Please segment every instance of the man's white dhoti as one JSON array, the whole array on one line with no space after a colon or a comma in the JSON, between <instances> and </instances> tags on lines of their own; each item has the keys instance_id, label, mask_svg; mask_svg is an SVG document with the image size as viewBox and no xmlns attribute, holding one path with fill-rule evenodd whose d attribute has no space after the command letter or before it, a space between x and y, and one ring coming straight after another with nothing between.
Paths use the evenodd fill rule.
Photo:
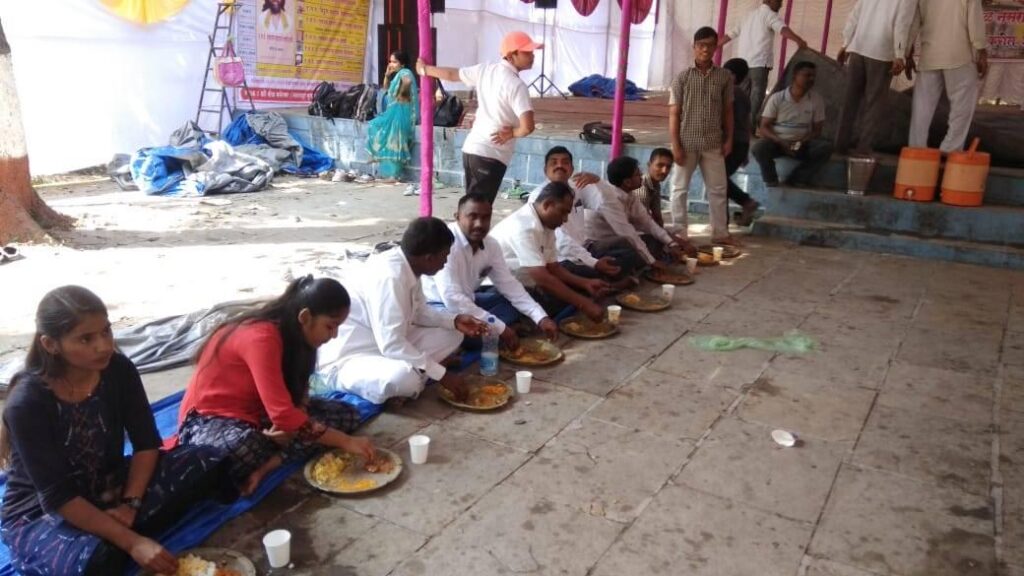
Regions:
<instances>
[{"instance_id":1,"label":"man's white dhoti","mask_svg":"<svg viewBox=\"0 0 1024 576\"><path fill-rule=\"evenodd\" d=\"M343 356L329 373L329 383L333 388L353 393L379 405L391 397L416 397L423 389L428 378L427 374L406 361L388 358L378 355L364 353L352 356ZM463 339L462 333L450 329L412 326L406 334L410 344L422 352L435 362L440 362L457 350Z\"/></svg>"}]
</instances>

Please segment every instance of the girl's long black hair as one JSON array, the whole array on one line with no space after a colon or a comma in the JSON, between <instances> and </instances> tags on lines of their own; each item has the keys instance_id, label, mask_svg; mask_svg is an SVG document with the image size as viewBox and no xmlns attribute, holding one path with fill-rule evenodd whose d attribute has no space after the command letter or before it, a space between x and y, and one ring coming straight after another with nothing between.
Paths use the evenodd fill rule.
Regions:
<instances>
[{"instance_id":1,"label":"girl's long black hair","mask_svg":"<svg viewBox=\"0 0 1024 576\"><path fill-rule=\"evenodd\" d=\"M196 352L194 361L198 363L205 350L216 337L217 341L208 363L214 361L222 346L239 326L253 322L268 321L276 324L283 340L282 374L293 401L297 405L303 401L309 390L309 379L316 367L316 350L307 343L298 319L300 311L307 308L312 315L338 315L347 311L351 303L348 292L338 281L328 278L315 278L308 274L291 282L281 296L259 308L228 320L218 326ZM197 372L205 367L197 366Z\"/></svg>"}]
</instances>

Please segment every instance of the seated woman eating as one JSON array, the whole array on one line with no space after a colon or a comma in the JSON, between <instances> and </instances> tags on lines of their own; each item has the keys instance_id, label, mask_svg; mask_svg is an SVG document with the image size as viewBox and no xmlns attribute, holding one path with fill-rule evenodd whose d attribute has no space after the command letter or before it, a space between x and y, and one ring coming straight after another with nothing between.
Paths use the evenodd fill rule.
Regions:
<instances>
[{"instance_id":1,"label":"seated woman eating","mask_svg":"<svg viewBox=\"0 0 1024 576\"><path fill-rule=\"evenodd\" d=\"M36 331L22 371L12 379L3 416L0 457L8 473L0 536L10 550L13 569L23 575L110 575L123 573L129 556L146 570L159 573L175 573L178 561L152 538L175 523L197 499L227 486L222 452L212 447L192 447L160 452L161 441L139 374L130 360L116 352L105 305L96 295L82 287L64 286L45 295L36 312ZM123 455L126 435L132 445L133 456Z\"/></svg>"},{"instance_id":2,"label":"seated woman eating","mask_svg":"<svg viewBox=\"0 0 1024 576\"><path fill-rule=\"evenodd\" d=\"M265 475L285 462L308 458L322 446L337 448L373 459L374 447L368 438L348 436L359 424L358 410L342 402L309 397L309 380L315 368L317 348L337 336L338 328L349 314L350 298L344 287L333 279L306 276L292 282L280 297L258 309L226 322L216 329L199 350L196 368L181 405L178 443L182 445L211 445L227 450L230 475L244 496L253 493Z\"/></svg>"}]
</instances>

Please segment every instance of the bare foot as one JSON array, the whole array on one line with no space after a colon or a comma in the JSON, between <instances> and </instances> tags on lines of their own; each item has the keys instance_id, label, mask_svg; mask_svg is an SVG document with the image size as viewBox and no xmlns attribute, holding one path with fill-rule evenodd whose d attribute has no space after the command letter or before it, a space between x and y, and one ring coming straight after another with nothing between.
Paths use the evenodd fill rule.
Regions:
<instances>
[{"instance_id":1,"label":"bare foot","mask_svg":"<svg viewBox=\"0 0 1024 576\"><path fill-rule=\"evenodd\" d=\"M258 469L251 473L239 489L241 495L247 497L255 492L263 478L269 473L281 465L284 459L279 455L274 455Z\"/></svg>"},{"instance_id":2,"label":"bare foot","mask_svg":"<svg viewBox=\"0 0 1024 576\"><path fill-rule=\"evenodd\" d=\"M391 411L396 411L401 409L409 398L403 397L393 397L385 400L385 409Z\"/></svg>"}]
</instances>

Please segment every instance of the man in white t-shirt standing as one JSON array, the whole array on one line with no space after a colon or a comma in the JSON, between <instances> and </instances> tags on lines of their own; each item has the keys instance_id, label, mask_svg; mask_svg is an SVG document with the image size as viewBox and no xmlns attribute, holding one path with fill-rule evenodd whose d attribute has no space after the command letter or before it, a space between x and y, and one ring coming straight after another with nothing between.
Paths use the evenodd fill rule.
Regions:
<instances>
[{"instance_id":1,"label":"man in white t-shirt standing","mask_svg":"<svg viewBox=\"0 0 1024 576\"><path fill-rule=\"evenodd\" d=\"M858 0L843 30L843 46L837 56L838 62L847 68L847 87L836 137L836 152L846 155L852 142L856 141L855 154L861 156L870 155L875 134L883 121L886 99L892 78L903 71L911 20L915 6L913 0ZM861 122L856 123L859 110L863 110Z\"/></svg>"},{"instance_id":2,"label":"man in white t-shirt standing","mask_svg":"<svg viewBox=\"0 0 1024 576\"><path fill-rule=\"evenodd\" d=\"M911 34L908 43L910 50L907 61L907 77L911 77L915 69L920 71L914 87L909 145L913 147L925 147L934 113L944 87L950 102L949 127L940 147L946 153L963 149L977 104L980 81L988 72L987 39L981 0L918 0ZM913 44L919 33L921 44L920 62L915 65L913 58Z\"/></svg>"},{"instance_id":3,"label":"man in white t-shirt standing","mask_svg":"<svg viewBox=\"0 0 1024 576\"><path fill-rule=\"evenodd\" d=\"M506 35L500 44L502 60L461 68L446 68L427 65L420 59L415 66L419 74L462 83L477 89L478 105L473 126L462 147L467 194L480 193L494 201L507 168L514 154L515 139L529 136L535 129L534 114L527 87L519 76L519 72L533 68L534 51L543 48L543 44L534 42L525 32L515 31Z\"/></svg>"},{"instance_id":4,"label":"man in white t-shirt standing","mask_svg":"<svg viewBox=\"0 0 1024 576\"><path fill-rule=\"evenodd\" d=\"M734 39L738 40L735 56L746 60L749 70L747 79L752 112L751 125L756 129L761 108L766 96L768 77L774 60L773 47L776 32L796 43L800 49L807 47L807 43L791 29L778 14L783 4L783 0L763 0L762 4L744 18L739 26L734 28L722 38L719 48Z\"/></svg>"}]
</instances>

